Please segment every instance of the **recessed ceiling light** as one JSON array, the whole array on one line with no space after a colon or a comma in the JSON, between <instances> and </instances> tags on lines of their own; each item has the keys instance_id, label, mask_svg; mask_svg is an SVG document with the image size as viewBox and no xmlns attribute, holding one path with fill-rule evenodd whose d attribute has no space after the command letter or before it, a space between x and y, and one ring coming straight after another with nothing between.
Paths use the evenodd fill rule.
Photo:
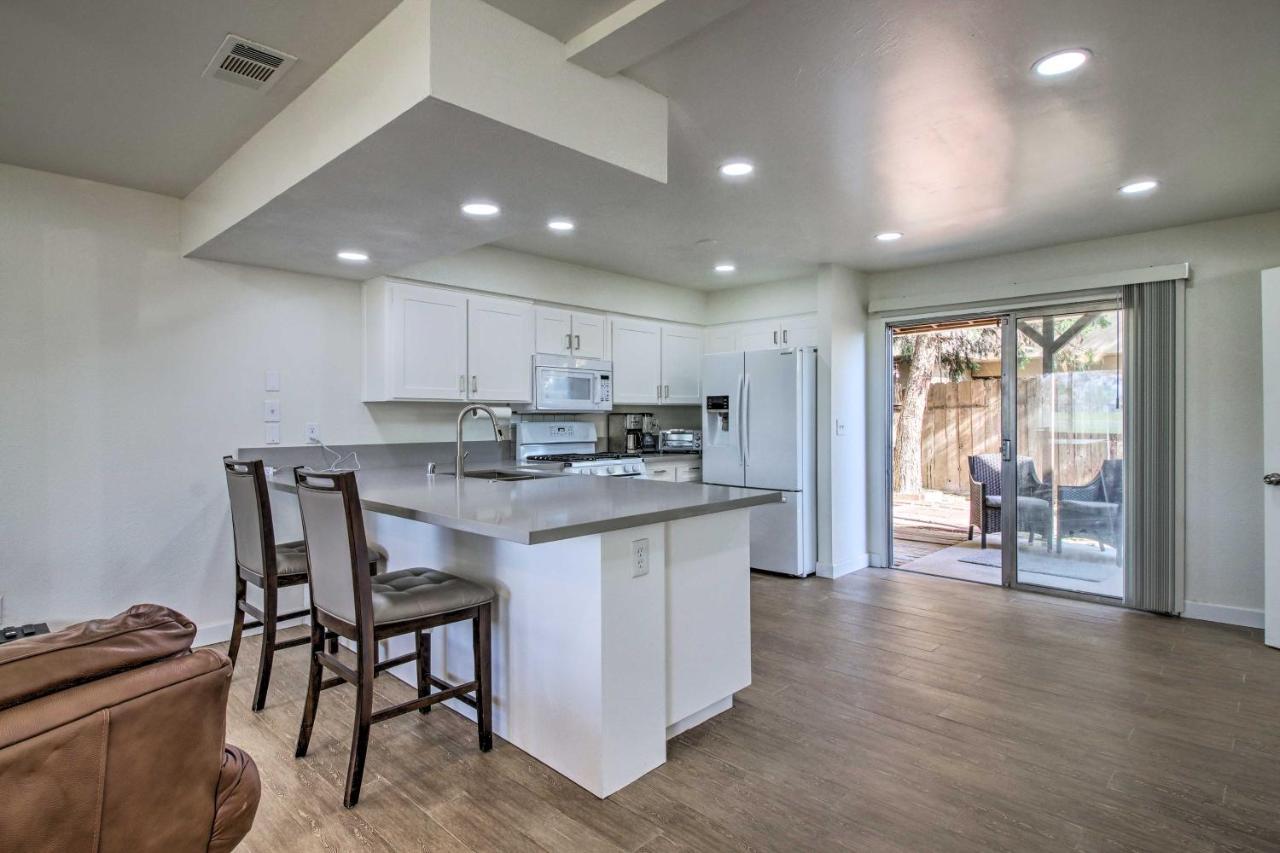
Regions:
<instances>
[{"instance_id":1,"label":"recessed ceiling light","mask_svg":"<svg viewBox=\"0 0 1280 853\"><path fill-rule=\"evenodd\" d=\"M1132 182L1121 187L1120 192L1127 195L1142 194L1155 189L1158 185L1157 181L1149 179L1145 179Z\"/></svg>"},{"instance_id":2,"label":"recessed ceiling light","mask_svg":"<svg viewBox=\"0 0 1280 853\"><path fill-rule=\"evenodd\" d=\"M892 231L878 233L875 238L875 239L882 242L891 242L899 240L904 236L902 232Z\"/></svg>"},{"instance_id":3,"label":"recessed ceiling light","mask_svg":"<svg viewBox=\"0 0 1280 853\"><path fill-rule=\"evenodd\" d=\"M548 221L547 226L550 230L557 232L564 233L572 232L575 228L575 224L572 220L564 218L556 218Z\"/></svg>"},{"instance_id":4,"label":"recessed ceiling light","mask_svg":"<svg viewBox=\"0 0 1280 853\"><path fill-rule=\"evenodd\" d=\"M753 173L755 167L750 161L739 159L727 161L720 166L720 173L726 177L743 177Z\"/></svg>"},{"instance_id":5,"label":"recessed ceiling light","mask_svg":"<svg viewBox=\"0 0 1280 853\"><path fill-rule=\"evenodd\" d=\"M715 273L724 274L728 274L736 271L736 265L732 263L721 263L714 266Z\"/></svg>"},{"instance_id":6,"label":"recessed ceiling light","mask_svg":"<svg viewBox=\"0 0 1280 853\"><path fill-rule=\"evenodd\" d=\"M352 262L368 262L369 256L364 252L353 250L345 250L337 253L337 257L343 261Z\"/></svg>"},{"instance_id":7,"label":"recessed ceiling light","mask_svg":"<svg viewBox=\"0 0 1280 853\"><path fill-rule=\"evenodd\" d=\"M1034 71L1041 76L1056 76L1070 72L1084 65L1090 57L1089 51L1082 49L1068 49L1051 54L1037 61L1033 67Z\"/></svg>"},{"instance_id":8,"label":"recessed ceiling light","mask_svg":"<svg viewBox=\"0 0 1280 853\"><path fill-rule=\"evenodd\" d=\"M488 202L478 202L465 203L461 209L464 214L477 217L489 217L497 215L500 211L499 205Z\"/></svg>"}]
</instances>

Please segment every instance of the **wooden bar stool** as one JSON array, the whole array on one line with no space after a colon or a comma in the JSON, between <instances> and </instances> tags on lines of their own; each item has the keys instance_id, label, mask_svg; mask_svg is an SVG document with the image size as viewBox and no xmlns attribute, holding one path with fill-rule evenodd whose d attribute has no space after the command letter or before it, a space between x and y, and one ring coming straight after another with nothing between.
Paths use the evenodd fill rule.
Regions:
<instances>
[{"instance_id":1,"label":"wooden bar stool","mask_svg":"<svg viewBox=\"0 0 1280 853\"><path fill-rule=\"evenodd\" d=\"M236 569L235 609L228 654L234 666L238 655L243 629L263 628L257 683L252 705L253 712L261 711L266 701L275 651L310 643L309 636L276 643L276 630L279 622L308 615L310 611L306 609L280 614L277 605L279 589L307 583L305 546L301 540L276 544L263 461L259 460L238 460L226 455L223 460L230 498ZM373 573L386 566L387 553L374 543L369 550L368 570ZM249 584L262 589L263 606L260 610L245 599ZM336 650L337 636L329 638ZM246 613L255 621L245 622Z\"/></svg>"},{"instance_id":2,"label":"wooden bar stool","mask_svg":"<svg viewBox=\"0 0 1280 853\"><path fill-rule=\"evenodd\" d=\"M297 467L295 476L303 523L311 590L311 659L307 692L295 755L300 758L306 756L321 691L347 682L357 687L357 701L344 801L348 809L358 802L370 725L416 710L425 713L433 705L453 697L476 709L480 751L492 749L491 672L491 589L455 576L426 568L408 568L371 578L363 569L369 556L354 472L319 472ZM430 674L430 630L436 627L472 619L474 680L453 685ZM374 677L379 671L410 662L417 663L418 699L375 710L372 706ZM414 633L415 652L377 662L377 640ZM342 663L332 649L325 649L326 629L356 642L356 670ZM325 668L336 675L322 680Z\"/></svg>"}]
</instances>

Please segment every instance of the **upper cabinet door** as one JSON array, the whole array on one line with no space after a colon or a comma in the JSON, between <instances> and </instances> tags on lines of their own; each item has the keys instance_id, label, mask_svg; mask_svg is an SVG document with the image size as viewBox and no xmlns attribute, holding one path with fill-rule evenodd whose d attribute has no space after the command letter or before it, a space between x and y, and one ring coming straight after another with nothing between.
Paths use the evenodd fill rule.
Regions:
<instances>
[{"instance_id":1,"label":"upper cabinet door","mask_svg":"<svg viewBox=\"0 0 1280 853\"><path fill-rule=\"evenodd\" d=\"M390 398L397 399L461 400L466 398L464 379L467 369L467 299L465 295L451 291L405 284L391 286L387 322L387 350Z\"/></svg>"},{"instance_id":2,"label":"upper cabinet door","mask_svg":"<svg viewBox=\"0 0 1280 853\"><path fill-rule=\"evenodd\" d=\"M818 322L816 313L782 319L782 329L781 342L783 346L808 346L812 347L818 345Z\"/></svg>"},{"instance_id":3,"label":"upper cabinet door","mask_svg":"<svg viewBox=\"0 0 1280 853\"><path fill-rule=\"evenodd\" d=\"M627 318L612 318L613 399L615 403L628 404L653 404L659 402L661 386L662 341L661 327L658 323Z\"/></svg>"},{"instance_id":4,"label":"upper cabinet door","mask_svg":"<svg viewBox=\"0 0 1280 853\"><path fill-rule=\"evenodd\" d=\"M581 358L604 359L606 351L605 316L597 314L574 312L572 315L573 355Z\"/></svg>"},{"instance_id":5,"label":"upper cabinet door","mask_svg":"<svg viewBox=\"0 0 1280 853\"><path fill-rule=\"evenodd\" d=\"M781 344L781 333L780 322L774 319L743 323L739 328L738 349L746 351L780 348Z\"/></svg>"},{"instance_id":6,"label":"upper cabinet door","mask_svg":"<svg viewBox=\"0 0 1280 853\"><path fill-rule=\"evenodd\" d=\"M708 354L739 351L738 338L738 327L731 325L706 328L704 339L704 353Z\"/></svg>"},{"instance_id":7,"label":"upper cabinet door","mask_svg":"<svg viewBox=\"0 0 1280 853\"><path fill-rule=\"evenodd\" d=\"M572 315L569 311L553 308L540 306L535 309L536 317L536 351L541 354L570 355L572 347Z\"/></svg>"},{"instance_id":8,"label":"upper cabinet door","mask_svg":"<svg viewBox=\"0 0 1280 853\"><path fill-rule=\"evenodd\" d=\"M472 296L469 300L467 325L468 335L467 351L469 368L467 378L468 400L507 402L530 402L532 398L532 358L535 346L535 312L532 304L513 300Z\"/></svg>"},{"instance_id":9,"label":"upper cabinet door","mask_svg":"<svg viewBox=\"0 0 1280 853\"><path fill-rule=\"evenodd\" d=\"M700 383L703 333L700 327L664 325L662 329L662 403L673 405L696 405L701 402Z\"/></svg>"}]
</instances>

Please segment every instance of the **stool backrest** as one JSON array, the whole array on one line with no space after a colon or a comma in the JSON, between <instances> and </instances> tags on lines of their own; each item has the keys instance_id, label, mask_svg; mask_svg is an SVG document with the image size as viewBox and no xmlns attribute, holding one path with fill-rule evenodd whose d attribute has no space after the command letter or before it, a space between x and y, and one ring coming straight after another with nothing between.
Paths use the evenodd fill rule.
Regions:
<instances>
[{"instance_id":1,"label":"stool backrest","mask_svg":"<svg viewBox=\"0 0 1280 853\"><path fill-rule=\"evenodd\" d=\"M363 624L372 607L367 544L354 472L320 472L300 467L294 469L306 547L312 606L357 627Z\"/></svg>"},{"instance_id":2,"label":"stool backrest","mask_svg":"<svg viewBox=\"0 0 1280 853\"><path fill-rule=\"evenodd\" d=\"M259 460L237 460L225 455L223 461L230 500L235 556L238 565L264 577L275 576L275 539L263 462Z\"/></svg>"}]
</instances>

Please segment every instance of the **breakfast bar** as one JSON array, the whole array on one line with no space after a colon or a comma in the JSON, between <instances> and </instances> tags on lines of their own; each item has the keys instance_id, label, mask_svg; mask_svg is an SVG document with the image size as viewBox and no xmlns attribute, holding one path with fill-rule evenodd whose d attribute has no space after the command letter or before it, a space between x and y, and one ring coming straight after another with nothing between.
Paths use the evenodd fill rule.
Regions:
<instances>
[{"instance_id":1,"label":"breakfast bar","mask_svg":"<svg viewBox=\"0 0 1280 853\"><path fill-rule=\"evenodd\" d=\"M498 592L493 630L493 727L496 734L603 798L665 762L667 739L731 707L734 693L750 684L749 560L751 507L780 501L779 492L612 477L533 476L519 479L427 475L421 466L363 469L356 475L369 533L394 555L392 569L426 565L490 586ZM465 625L439 628L432 646L432 671L455 683L472 677L471 636ZM270 477L273 488L293 492L292 471L278 470ZM410 651L410 637L379 651L382 660ZM411 664L389 671L411 684L417 679ZM471 718L470 708L453 700L449 706Z\"/></svg>"}]
</instances>

